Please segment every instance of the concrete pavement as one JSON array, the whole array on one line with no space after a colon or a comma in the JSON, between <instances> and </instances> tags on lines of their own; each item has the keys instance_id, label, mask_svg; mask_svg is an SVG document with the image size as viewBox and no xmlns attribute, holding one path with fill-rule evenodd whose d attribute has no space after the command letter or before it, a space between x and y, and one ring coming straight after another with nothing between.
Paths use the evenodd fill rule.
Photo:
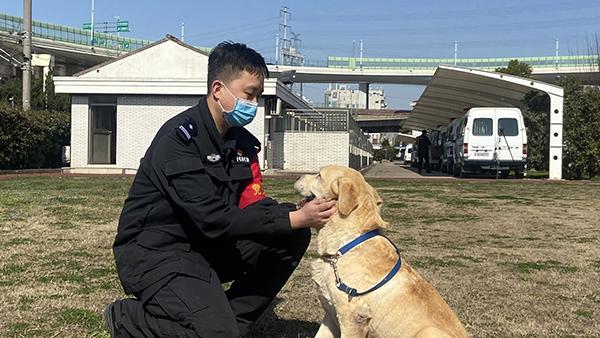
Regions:
<instances>
[{"instance_id":1,"label":"concrete pavement","mask_svg":"<svg viewBox=\"0 0 600 338\"><path fill-rule=\"evenodd\" d=\"M427 173L423 170L421 174L419 174L417 168L411 168L410 165L405 165L400 162L385 162L381 163L377 163L373 165L362 174L367 178L396 178L419 179L427 178L428 179L456 179L453 177L433 170L431 173Z\"/></svg>"}]
</instances>

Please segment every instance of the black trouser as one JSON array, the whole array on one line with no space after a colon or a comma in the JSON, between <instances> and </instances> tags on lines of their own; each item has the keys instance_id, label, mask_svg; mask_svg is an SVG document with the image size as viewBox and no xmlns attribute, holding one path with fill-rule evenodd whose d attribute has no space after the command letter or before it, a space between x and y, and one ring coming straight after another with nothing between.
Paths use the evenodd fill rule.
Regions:
<instances>
[{"instance_id":1,"label":"black trouser","mask_svg":"<svg viewBox=\"0 0 600 338\"><path fill-rule=\"evenodd\" d=\"M115 302L115 315L119 330L127 337L205 337L209 338L228 337L237 337L246 334L249 325L255 322L279 292L299 263L310 242L310 230L301 229L284 236L274 236L261 239L223 243L202 252L212 268L210 281L178 274L168 277L172 278L152 295L144 299L144 292L135 299L126 299ZM224 293L221 283L234 280L228 290Z\"/></svg>"},{"instance_id":2,"label":"black trouser","mask_svg":"<svg viewBox=\"0 0 600 338\"><path fill-rule=\"evenodd\" d=\"M418 153L418 168L419 172L422 170L423 166L423 159L425 162L425 168L427 172L430 172L430 166L429 155L428 153L422 154L424 153Z\"/></svg>"}]
</instances>

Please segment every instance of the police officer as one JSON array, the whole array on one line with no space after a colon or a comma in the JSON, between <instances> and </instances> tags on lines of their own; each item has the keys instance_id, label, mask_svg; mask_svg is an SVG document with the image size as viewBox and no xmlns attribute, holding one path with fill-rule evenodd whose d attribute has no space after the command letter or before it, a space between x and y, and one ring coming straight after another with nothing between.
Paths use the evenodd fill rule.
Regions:
<instances>
[{"instance_id":1,"label":"police officer","mask_svg":"<svg viewBox=\"0 0 600 338\"><path fill-rule=\"evenodd\" d=\"M208 95L195 106L170 119L161 127L143 158L123 207L113 248L118 275L125 292L136 297L115 301L104 309L105 324L112 337L238 337L246 333L249 325L256 321L283 286L300 261L310 241L309 227L321 228L335 211L335 201L313 200L297 210L294 204L280 204L264 195L257 156L261 143L242 127L251 122L256 114L257 102L263 90L263 82L268 73L264 60L258 53L242 44L223 42L210 53L208 65ZM234 281L224 293L221 283Z\"/></svg>"},{"instance_id":2,"label":"police officer","mask_svg":"<svg viewBox=\"0 0 600 338\"><path fill-rule=\"evenodd\" d=\"M431 141L429 139L427 135L427 130L422 130L422 134L417 138L418 164L418 172L421 173L423 166L423 160L425 163L425 168L427 173L431 173L430 166L429 153L429 149L431 145Z\"/></svg>"}]
</instances>

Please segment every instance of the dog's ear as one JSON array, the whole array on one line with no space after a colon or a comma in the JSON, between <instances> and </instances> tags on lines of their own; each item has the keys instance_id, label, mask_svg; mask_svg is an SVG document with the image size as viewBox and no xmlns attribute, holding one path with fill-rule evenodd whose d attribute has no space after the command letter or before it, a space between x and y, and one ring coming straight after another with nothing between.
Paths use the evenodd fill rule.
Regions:
<instances>
[{"instance_id":1,"label":"dog's ear","mask_svg":"<svg viewBox=\"0 0 600 338\"><path fill-rule=\"evenodd\" d=\"M338 196L338 203L337 207L340 214L346 216L350 214L358 205L358 189L352 180L346 177L341 177L333 181L331 188L332 192Z\"/></svg>"}]
</instances>

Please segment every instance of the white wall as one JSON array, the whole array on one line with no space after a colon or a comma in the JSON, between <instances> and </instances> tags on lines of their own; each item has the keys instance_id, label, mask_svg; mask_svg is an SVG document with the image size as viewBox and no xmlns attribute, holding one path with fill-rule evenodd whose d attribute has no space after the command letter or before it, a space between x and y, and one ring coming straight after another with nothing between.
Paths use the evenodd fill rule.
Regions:
<instances>
[{"instance_id":1,"label":"white wall","mask_svg":"<svg viewBox=\"0 0 600 338\"><path fill-rule=\"evenodd\" d=\"M150 48L128 54L128 56L81 75L82 78L122 78L130 80L135 79L196 79L205 78L207 71L208 56L181 45L171 40L168 40Z\"/></svg>"},{"instance_id":2,"label":"white wall","mask_svg":"<svg viewBox=\"0 0 600 338\"><path fill-rule=\"evenodd\" d=\"M188 96L163 96L129 95L127 96L118 96L117 101L117 148L116 163L117 167L127 169L137 169L140 161L159 128L170 118L182 112L192 106L198 103L200 97Z\"/></svg>"},{"instance_id":3,"label":"white wall","mask_svg":"<svg viewBox=\"0 0 600 338\"><path fill-rule=\"evenodd\" d=\"M283 135L283 159L274 159L275 164L283 162L283 170L316 172L321 167L327 165L334 165L349 166L349 134L346 132L332 132L328 133L320 132L285 132ZM277 153L282 154L275 151L274 158Z\"/></svg>"},{"instance_id":4,"label":"white wall","mask_svg":"<svg viewBox=\"0 0 600 338\"><path fill-rule=\"evenodd\" d=\"M71 153L71 167L82 167L88 164L88 144L90 127L89 129L89 119L88 98L87 96L73 95L71 99L72 100L71 111L71 147L70 145Z\"/></svg>"},{"instance_id":5,"label":"white wall","mask_svg":"<svg viewBox=\"0 0 600 338\"><path fill-rule=\"evenodd\" d=\"M88 100L88 96L80 95L72 95L71 126L71 168L89 168L112 167L120 169L137 170L139 163L159 128L170 118L197 104L201 97L194 96L122 95L117 97L117 110L116 165L89 165L89 129L90 118ZM258 108L257 115L253 122L247 126L248 130L263 143L265 126L264 111L264 100ZM264 148L258 157L262 159ZM264 162L260 166L264 169Z\"/></svg>"}]
</instances>

